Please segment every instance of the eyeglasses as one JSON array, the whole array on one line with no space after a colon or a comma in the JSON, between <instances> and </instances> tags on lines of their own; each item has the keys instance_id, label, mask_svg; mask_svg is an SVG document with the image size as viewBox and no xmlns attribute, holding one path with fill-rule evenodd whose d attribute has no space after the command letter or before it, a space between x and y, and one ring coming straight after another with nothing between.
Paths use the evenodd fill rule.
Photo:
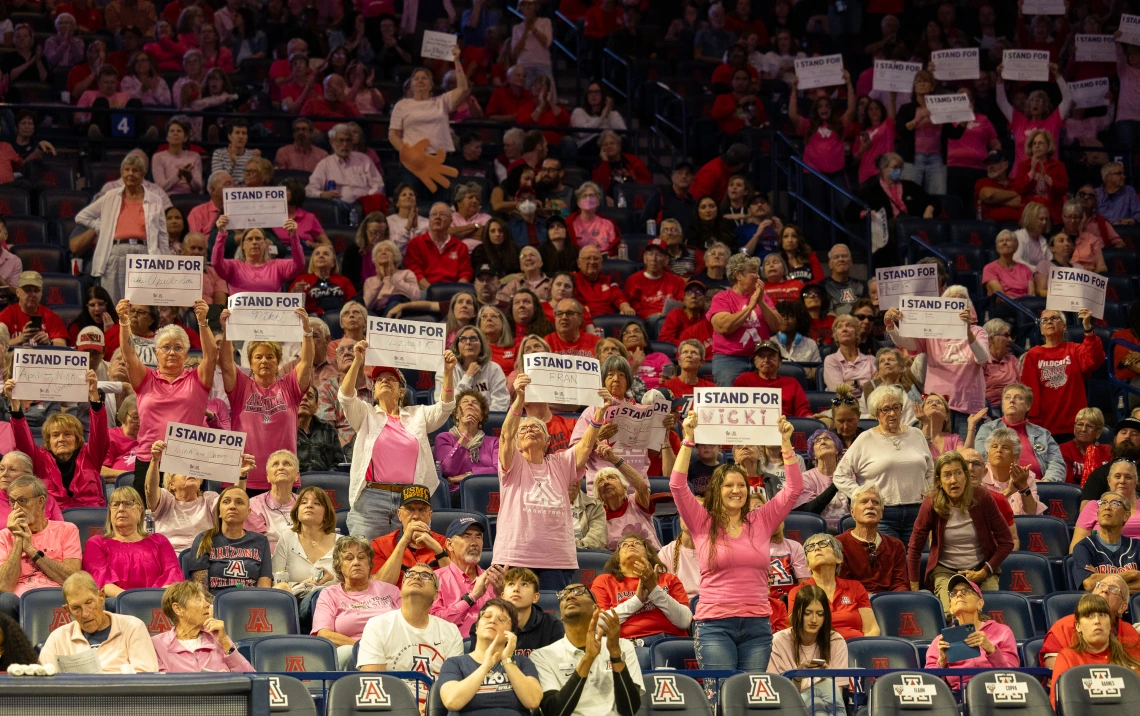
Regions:
<instances>
[{"instance_id":1,"label":"eyeglasses","mask_svg":"<svg viewBox=\"0 0 1140 716\"><path fill-rule=\"evenodd\" d=\"M578 597L587 595L590 591L584 586L579 585L577 586L569 587L556 593L556 598L560 601L567 597Z\"/></svg>"},{"instance_id":2,"label":"eyeglasses","mask_svg":"<svg viewBox=\"0 0 1140 716\"><path fill-rule=\"evenodd\" d=\"M156 349L157 352L162 353L173 353L180 352L182 346L163 345L165 346L158 346Z\"/></svg>"},{"instance_id":3,"label":"eyeglasses","mask_svg":"<svg viewBox=\"0 0 1140 716\"><path fill-rule=\"evenodd\" d=\"M1114 508L1125 509L1126 505L1122 501L1118 500L1097 500L1098 509L1100 507L1110 506Z\"/></svg>"},{"instance_id":4,"label":"eyeglasses","mask_svg":"<svg viewBox=\"0 0 1140 716\"><path fill-rule=\"evenodd\" d=\"M120 501L113 501L109 503L109 507L113 510L123 508L132 508L138 505L139 503L133 500L124 500Z\"/></svg>"},{"instance_id":5,"label":"eyeglasses","mask_svg":"<svg viewBox=\"0 0 1140 716\"><path fill-rule=\"evenodd\" d=\"M1107 585L1101 582L1095 590L1094 588L1094 593L1097 591L1102 591L1122 597L1124 596L1123 591L1118 586L1112 585Z\"/></svg>"},{"instance_id":6,"label":"eyeglasses","mask_svg":"<svg viewBox=\"0 0 1140 716\"><path fill-rule=\"evenodd\" d=\"M389 375L384 376L376 378L374 382L384 384L394 384L398 385L400 381L396 377Z\"/></svg>"},{"instance_id":7,"label":"eyeglasses","mask_svg":"<svg viewBox=\"0 0 1140 716\"><path fill-rule=\"evenodd\" d=\"M895 404L889 405L880 406L878 413L882 414L885 413L900 413L902 410L902 406L899 404Z\"/></svg>"},{"instance_id":8,"label":"eyeglasses","mask_svg":"<svg viewBox=\"0 0 1140 716\"><path fill-rule=\"evenodd\" d=\"M980 460L973 460L966 463L972 468L981 468L985 466L984 461Z\"/></svg>"},{"instance_id":9,"label":"eyeglasses","mask_svg":"<svg viewBox=\"0 0 1140 716\"><path fill-rule=\"evenodd\" d=\"M831 545L825 541L818 541L804 546L804 550L805 554L821 551L824 549L830 549Z\"/></svg>"},{"instance_id":10,"label":"eyeglasses","mask_svg":"<svg viewBox=\"0 0 1140 716\"><path fill-rule=\"evenodd\" d=\"M582 313L578 311L568 310L563 311L557 311L553 313L556 318L567 317L572 317L578 315L582 315Z\"/></svg>"},{"instance_id":11,"label":"eyeglasses","mask_svg":"<svg viewBox=\"0 0 1140 716\"><path fill-rule=\"evenodd\" d=\"M855 314L854 313L854 317L861 322L868 321L873 321L873 315Z\"/></svg>"},{"instance_id":12,"label":"eyeglasses","mask_svg":"<svg viewBox=\"0 0 1140 716\"><path fill-rule=\"evenodd\" d=\"M1039 324L1044 325L1048 323L1063 322L1063 318L1059 316L1049 316L1047 317L1043 317L1039 319Z\"/></svg>"},{"instance_id":13,"label":"eyeglasses","mask_svg":"<svg viewBox=\"0 0 1140 716\"><path fill-rule=\"evenodd\" d=\"M404 578L424 582L429 582L436 583L436 576L432 572L424 570L410 570L404 573Z\"/></svg>"},{"instance_id":14,"label":"eyeglasses","mask_svg":"<svg viewBox=\"0 0 1140 716\"><path fill-rule=\"evenodd\" d=\"M973 589L967 586L964 586L948 592L948 596L951 598L959 597L974 594L976 594Z\"/></svg>"},{"instance_id":15,"label":"eyeglasses","mask_svg":"<svg viewBox=\"0 0 1140 716\"><path fill-rule=\"evenodd\" d=\"M22 508L26 507L35 497L25 497L23 498L8 498L8 504L11 509L17 506Z\"/></svg>"},{"instance_id":16,"label":"eyeglasses","mask_svg":"<svg viewBox=\"0 0 1140 716\"><path fill-rule=\"evenodd\" d=\"M457 343L461 344L470 343L479 343L480 340L478 336L464 336L457 339Z\"/></svg>"}]
</instances>

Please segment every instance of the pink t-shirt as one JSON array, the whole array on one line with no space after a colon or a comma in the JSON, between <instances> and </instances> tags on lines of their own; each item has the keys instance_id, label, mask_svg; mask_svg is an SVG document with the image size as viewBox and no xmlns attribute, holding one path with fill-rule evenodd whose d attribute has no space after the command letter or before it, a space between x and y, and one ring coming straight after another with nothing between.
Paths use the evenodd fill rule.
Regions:
<instances>
[{"instance_id":1,"label":"pink t-shirt","mask_svg":"<svg viewBox=\"0 0 1140 716\"><path fill-rule=\"evenodd\" d=\"M626 535L631 534L641 536L650 542L656 550L660 548L660 544L657 539L652 515L654 510L651 502L649 511L642 508L631 495L617 512L610 512L606 507L607 529L607 549L615 550Z\"/></svg>"},{"instance_id":2,"label":"pink t-shirt","mask_svg":"<svg viewBox=\"0 0 1140 716\"><path fill-rule=\"evenodd\" d=\"M871 138L870 147L861 155L858 173L858 179L861 184L879 173L876 163L879 156L885 153L892 152L896 136L894 118L887 117L878 127L869 127L864 130Z\"/></svg>"},{"instance_id":3,"label":"pink t-shirt","mask_svg":"<svg viewBox=\"0 0 1140 716\"><path fill-rule=\"evenodd\" d=\"M985 265L982 278L983 285L993 280L999 281L1002 292L1013 298L1019 298L1027 295L1029 283L1033 278L1033 271L1027 266L1016 261L1012 267L1003 267L996 260Z\"/></svg>"},{"instance_id":4,"label":"pink t-shirt","mask_svg":"<svg viewBox=\"0 0 1140 716\"><path fill-rule=\"evenodd\" d=\"M454 109L449 100L449 92L426 100L402 99L393 106L389 129L402 130L402 143L411 147L425 137L429 140L429 148L435 152L451 152L455 149L451 135L449 116Z\"/></svg>"},{"instance_id":5,"label":"pink t-shirt","mask_svg":"<svg viewBox=\"0 0 1140 716\"><path fill-rule=\"evenodd\" d=\"M763 317L761 309L757 305L742 326L727 336L713 330L713 354L751 357L757 344L769 338L771 334L767 323ZM739 294L730 289L719 293L713 298L706 316L711 322L714 315L720 313L734 314L742 310L748 303L750 297ZM763 299L774 311L774 305L766 294Z\"/></svg>"},{"instance_id":6,"label":"pink t-shirt","mask_svg":"<svg viewBox=\"0 0 1140 716\"><path fill-rule=\"evenodd\" d=\"M1017 110L1013 110L1013 116L1009 124L1009 130L1012 137L1015 150L1015 161L1010 173L1011 177L1020 171L1020 167L1026 157L1025 150L1025 144L1031 132L1038 129L1044 129L1049 131L1055 143L1059 143L1063 124L1059 109L1052 112L1048 117L1042 120L1031 120Z\"/></svg>"},{"instance_id":7,"label":"pink t-shirt","mask_svg":"<svg viewBox=\"0 0 1140 716\"><path fill-rule=\"evenodd\" d=\"M845 160L842 133L834 131L828 125L821 125L814 133L809 136L811 121L801 117L800 128L800 133L806 137L804 155L804 162L809 166L823 173L834 173L843 170Z\"/></svg>"},{"instance_id":8,"label":"pink t-shirt","mask_svg":"<svg viewBox=\"0 0 1140 716\"><path fill-rule=\"evenodd\" d=\"M163 588L173 583L183 581L184 577L177 555L166 537L156 533L136 542L124 542L98 535L90 537L85 546L82 565L84 570L90 573L100 588L111 582L122 589L153 588Z\"/></svg>"},{"instance_id":9,"label":"pink t-shirt","mask_svg":"<svg viewBox=\"0 0 1140 716\"><path fill-rule=\"evenodd\" d=\"M410 484L414 482L418 459L419 443L416 437L407 431L401 423L398 416L389 416L387 422L376 438L374 445L371 464L366 476L367 481L383 484Z\"/></svg>"},{"instance_id":10,"label":"pink t-shirt","mask_svg":"<svg viewBox=\"0 0 1140 716\"><path fill-rule=\"evenodd\" d=\"M250 514L243 526L245 530L265 534L269 542L270 548L270 554L274 552L280 536L292 528L291 511L296 501L296 494L291 494L289 502L285 504L279 503L273 496L271 492L265 492L250 499Z\"/></svg>"},{"instance_id":11,"label":"pink t-shirt","mask_svg":"<svg viewBox=\"0 0 1140 716\"><path fill-rule=\"evenodd\" d=\"M206 427L205 412L209 392L200 379L196 368L187 369L173 381L166 380L154 368L147 368L145 376L137 391L137 401L140 423L138 442L136 449L137 460L150 463L151 446L154 441L164 439L168 421L196 426Z\"/></svg>"},{"instance_id":12,"label":"pink t-shirt","mask_svg":"<svg viewBox=\"0 0 1140 716\"><path fill-rule=\"evenodd\" d=\"M71 523L49 519L44 530L32 535L32 541L37 550L42 550L46 557L58 562L67 559L82 559L82 550L77 526ZM15 588L11 591L18 596L31 589L47 587L59 587L59 583L53 581L41 570L36 568L25 553L20 559L20 573ZM0 531L0 559L5 558L11 553L14 540L10 530L6 529Z\"/></svg>"},{"instance_id":13,"label":"pink t-shirt","mask_svg":"<svg viewBox=\"0 0 1140 716\"><path fill-rule=\"evenodd\" d=\"M323 228L319 221L315 215L302 209L296 209L293 218L297 225L297 235L300 240L307 243L311 243L317 239L323 232ZM282 227L277 227L273 229L276 235L283 243L288 242L289 238L288 231Z\"/></svg>"},{"instance_id":14,"label":"pink t-shirt","mask_svg":"<svg viewBox=\"0 0 1140 716\"><path fill-rule=\"evenodd\" d=\"M661 353L649 353L638 368L637 374L643 381L648 389L656 389L660 384L662 380L662 372L665 367L672 364L668 357Z\"/></svg>"},{"instance_id":15,"label":"pink t-shirt","mask_svg":"<svg viewBox=\"0 0 1140 716\"><path fill-rule=\"evenodd\" d=\"M202 492L197 499L187 502L180 502L166 488L159 491L159 504L152 514L155 520L156 532L163 535L168 539L177 554L191 546L195 536L214 525L214 514L219 494L212 491Z\"/></svg>"},{"instance_id":16,"label":"pink t-shirt","mask_svg":"<svg viewBox=\"0 0 1140 716\"><path fill-rule=\"evenodd\" d=\"M247 433L247 452L255 456L258 465L248 474L247 482L248 488L264 490L270 487L266 477L266 465L271 454L280 449L296 454L297 424L297 409L302 397L295 372L291 371L267 388L262 387L258 382L237 370L233 389L228 395L231 408L231 430Z\"/></svg>"},{"instance_id":17,"label":"pink t-shirt","mask_svg":"<svg viewBox=\"0 0 1140 716\"><path fill-rule=\"evenodd\" d=\"M136 459L136 452L138 444L137 438L131 438L124 433L122 427L110 429L108 433L109 447L103 465L107 467L125 472L133 472Z\"/></svg>"},{"instance_id":18,"label":"pink t-shirt","mask_svg":"<svg viewBox=\"0 0 1140 716\"><path fill-rule=\"evenodd\" d=\"M369 619L400 608L401 600L399 587L373 579L369 580L367 589L359 592L346 592L340 583L322 590L313 615L311 634L316 636L321 629L328 629L338 634L351 638L360 638Z\"/></svg>"},{"instance_id":19,"label":"pink t-shirt","mask_svg":"<svg viewBox=\"0 0 1140 716\"><path fill-rule=\"evenodd\" d=\"M578 479L575 450L569 450L546 456L541 464L532 464L516 449L509 469L498 466L500 485L500 510L498 520L498 531L494 544L493 563L544 569L578 569L573 523L568 494L569 485Z\"/></svg>"},{"instance_id":20,"label":"pink t-shirt","mask_svg":"<svg viewBox=\"0 0 1140 716\"><path fill-rule=\"evenodd\" d=\"M915 150L915 154L939 154L942 131L942 126L925 124L914 130Z\"/></svg>"},{"instance_id":21,"label":"pink t-shirt","mask_svg":"<svg viewBox=\"0 0 1140 716\"><path fill-rule=\"evenodd\" d=\"M1097 500L1090 500L1081 511L1076 522L1076 526L1083 529L1093 531L1097 531L1097 513L1098 509ZM1124 524L1121 534L1125 537L1134 538L1140 538L1140 511L1135 511Z\"/></svg>"},{"instance_id":22,"label":"pink t-shirt","mask_svg":"<svg viewBox=\"0 0 1140 716\"><path fill-rule=\"evenodd\" d=\"M832 483L831 477L825 475L816 467L803 474L804 490L796 505L798 507L816 498L824 492ZM837 529L840 521L844 515L848 514L848 498L840 491L824 509L820 516L826 520L830 529Z\"/></svg>"},{"instance_id":23,"label":"pink t-shirt","mask_svg":"<svg viewBox=\"0 0 1140 716\"><path fill-rule=\"evenodd\" d=\"M985 384L983 366L977 363L966 339L915 339L919 351L928 355L926 386L927 392L948 396L949 407L953 410L973 414L985 406ZM988 336L981 327L972 324L969 329L983 347L988 346Z\"/></svg>"},{"instance_id":24,"label":"pink t-shirt","mask_svg":"<svg viewBox=\"0 0 1140 716\"><path fill-rule=\"evenodd\" d=\"M997 133L989 119L983 115L978 114L973 122L968 123L966 130L961 138L948 141L947 154L947 166L971 168L981 170L985 169L984 161L989 151L990 143L997 138Z\"/></svg>"},{"instance_id":25,"label":"pink t-shirt","mask_svg":"<svg viewBox=\"0 0 1140 716\"><path fill-rule=\"evenodd\" d=\"M212 266L207 266L203 278L203 299L212 304L215 292L222 292L228 294L230 291L227 283L219 277Z\"/></svg>"},{"instance_id":26,"label":"pink t-shirt","mask_svg":"<svg viewBox=\"0 0 1140 716\"><path fill-rule=\"evenodd\" d=\"M573 231L576 245L580 249L592 244L601 251L603 255L607 255L618 240L614 225L610 220L595 214L593 219L588 221L579 213L573 220Z\"/></svg>"}]
</instances>

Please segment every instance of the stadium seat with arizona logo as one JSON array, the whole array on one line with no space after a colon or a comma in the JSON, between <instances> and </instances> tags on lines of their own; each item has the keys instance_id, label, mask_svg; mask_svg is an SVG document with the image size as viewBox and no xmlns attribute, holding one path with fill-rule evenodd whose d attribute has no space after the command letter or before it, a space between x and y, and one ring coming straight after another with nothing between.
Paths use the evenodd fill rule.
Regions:
<instances>
[{"instance_id":1,"label":"stadium seat with arizona logo","mask_svg":"<svg viewBox=\"0 0 1140 716\"><path fill-rule=\"evenodd\" d=\"M333 685L328 694L326 716L355 716L372 713L384 713L393 716L419 716L420 712L417 700L407 685L397 677L380 673L354 673L338 679Z\"/></svg>"},{"instance_id":2,"label":"stadium seat with arizona logo","mask_svg":"<svg viewBox=\"0 0 1140 716\"><path fill-rule=\"evenodd\" d=\"M293 635L299 632L296 598L290 593L270 588L229 589L218 595L214 604L215 617L222 620L227 626L227 633L234 642L271 635Z\"/></svg>"},{"instance_id":3,"label":"stadium seat with arizona logo","mask_svg":"<svg viewBox=\"0 0 1140 716\"><path fill-rule=\"evenodd\" d=\"M871 597L871 604L873 612L883 635L899 637L914 642L931 642L945 627L945 619L941 602L930 592L888 592L876 594Z\"/></svg>"},{"instance_id":4,"label":"stadium seat with arizona logo","mask_svg":"<svg viewBox=\"0 0 1140 716\"><path fill-rule=\"evenodd\" d=\"M920 661L919 655L912 641L898 637L861 637L847 640L849 662L852 668L871 669L919 669Z\"/></svg>"},{"instance_id":5,"label":"stadium seat with arizona logo","mask_svg":"<svg viewBox=\"0 0 1140 716\"><path fill-rule=\"evenodd\" d=\"M269 680L269 697L270 713L279 714L287 714L291 716L317 716L318 712L313 697L303 683L294 677L282 675L270 675L265 677Z\"/></svg>"},{"instance_id":6,"label":"stadium seat with arizona logo","mask_svg":"<svg viewBox=\"0 0 1140 716\"><path fill-rule=\"evenodd\" d=\"M52 631L72 621L72 617L65 606L61 588L40 588L29 590L20 596L20 623L30 642L38 648L44 643Z\"/></svg>"},{"instance_id":7,"label":"stadium seat with arizona logo","mask_svg":"<svg viewBox=\"0 0 1140 716\"><path fill-rule=\"evenodd\" d=\"M722 682L720 704L724 716L750 716L758 711L774 712L784 716L805 716L809 713L806 706L801 700L799 690L790 680L778 674L738 674Z\"/></svg>"},{"instance_id":8,"label":"stadium seat with arizona logo","mask_svg":"<svg viewBox=\"0 0 1140 716\"><path fill-rule=\"evenodd\" d=\"M336 510L349 508L349 483L350 479L348 474L339 472L307 472L300 475L300 480L302 487L313 485L322 488L329 496Z\"/></svg>"},{"instance_id":9,"label":"stadium seat with arizona logo","mask_svg":"<svg viewBox=\"0 0 1140 716\"><path fill-rule=\"evenodd\" d=\"M482 475L474 474L464 479L460 484L460 499L462 509L480 513L490 516L498 515L500 507L500 494L498 477L494 475Z\"/></svg>"},{"instance_id":10,"label":"stadium seat with arizona logo","mask_svg":"<svg viewBox=\"0 0 1140 716\"><path fill-rule=\"evenodd\" d=\"M1022 595L998 591L986 592L983 611L993 620L1009 627L1013 632L1016 640L1020 642L1038 636L1034 623L1030 602Z\"/></svg>"},{"instance_id":11,"label":"stadium seat with arizona logo","mask_svg":"<svg viewBox=\"0 0 1140 716\"><path fill-rule=\"evenodd\" d=\"M1030 552L1014 551L1001 563L1000 590L1014 592L1026 597L1040 599L1054 591L1052 571L1048 561L1040 555Z\"/></svg>"},{"instance_id":12,"label":"stadium seat with arizona logo","mask_svg":"<svg viewBox=\"0 0 1140 716\"><path fill-rule=\"evenodd\" d=\"M786 536L791 539L802 544L813 535L827 532L827 522L818 515L804 512L792 512L787 515L784 522Z\"/></svg>"},{"instance_id":13,"label":"stadium seat with arizona logo","mask_svg":"<svg viewBox=\"0 0 1140 716\"><path fill-rule=\"evenodd\" d=\"M591 586L596 577L602 573L611 556L610 552L602 550L577 550L578 568L572 577L572 581L581 583L587 587Z\"/></svg>"},{"instance_id":14,"label":"stadium seat with arizona logo","mask_svg":"<svg viewBox=\"0 0 1140 716\"><path fill-rule=\"evenodd\" d=\"M959 711L953 693L947 683L941 678L914 672L895 672L877 679L871 688L868 712L868 716L901 716L918 713L928 716L959 716Z\"/></svg>"},{"instance_id":15,"label":"stadium seat with arizona logo","mask_svg":"<svg viewBox=\"0 0 1140 716\"><path fill-rule=\"evenodd\" d=\"M709 701L702 686L693 678L683 674L657 673L647 674L644 678L645 691L641 698L641 708L639 712L640 716L649 716L660 713L679 714L688 714L692 716L713 716Z\"/></svg>"},{"instance_id":16,"label":"stadium seat with arizona logo","mask_svg":"<svg viewBox=\"0 0 1140 716\"><path fill-rule=\"evenodd\" d=\"M146 624L151 637L173 629L173 623L164 613L162 607L162 597L165 589L133 589L122 592L119 596L116 603L115 612L119 614L134 616Z\"/></svg>"},{"instance_id":17,"label":"stadium seat with arizona logo","mask_svg":"<svg viewBox=\"0 0 1140 716\"><path fill-rule=\"evenodd\" d=\"M270 635L249 640L249 651L252 657L250 661L258 672L303 672L334 671L338 670L338 665L335 645L324 637L305 635Z\"/></svg>"},{"instance_id":18,"label":"stadium seat with arizona logo","mask_svg":"<svg viewBox=\"0 0 1140 716\"><path fill-rule=\"evenodd\" d=\"M1099 665L1084 664L1072 667L1060 675L1056 683L1054 696L1057 716L1116 716L1135 713L1140 709L1140 677L1126 667L1109 664Z\"/></svg>"},{"instance_id":19,"label":"stadium seat with arizona logo","mask_svg":"<svg viewBox=\"0 0 1140 716\"><path fill-rule=\"evenodd\" d=\"M87 540L92 536L102 534L103 529L106 522L107 514L106 508L90 508L70 508L63 511L64 521L77 525L82 548L86 547Z\"/></svg>"},{"instance_id":20,"label":"stadium seat with arizona logo","mask_svg":"<svg viewBox=\"0 0 1140 716\"><path fill-rule=\"evenodd\" d=\"M692 639L684 638L668 638L657 641L650 646L650 658L653 669L693 670L699 668L695 653L694 643Z\"/></svg>"},{"instance_id":21,"label":"stadium seat with arizona logo","mask_svg":"<svg viewBox=\"0 0 1140 716\"><path fill-rule=\"evenodd\" d=\"M1062 519L1069 527L1074 526L1080 511L1081 491L1080 486L1064 483L1055 483L1039 482L1037 486L1038 492L1038 498L1047 508L1046 514Z\"/></svg>"}]
</instances>

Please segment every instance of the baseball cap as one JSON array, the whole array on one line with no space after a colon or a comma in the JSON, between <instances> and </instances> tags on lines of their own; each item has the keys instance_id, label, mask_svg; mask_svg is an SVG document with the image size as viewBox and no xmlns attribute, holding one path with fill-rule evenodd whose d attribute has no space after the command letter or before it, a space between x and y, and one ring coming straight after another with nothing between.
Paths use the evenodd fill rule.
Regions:
<instances>
[{"instance_id":1,"label":"baseball cap","mask_svg":"<svg viewBox=\"0 0 1140 716\"><path fill-rule=\"evenodd\" d=\"M955 574L948 579L947 588L948 592L952 591L957 585L967 585L978 597L982 597L982 593L979 587L973 582L968 579L964 576L959 574Z\"/></svg>"},{"instance_id":2,"label":"baseball cap","mask_svg":"<svg viewBox=\"0 0 1140 716\"><path fill-rule=\"evenodd\" d=\"M471 526L477 526L486 537L486 532L482 522L472 517L462 517L454 520L450 523L446 531L445 535L448 539L462 534Z\"/></svg>"},{"instance_id":3,"label":"baseball cap","mask_svg":"<svg viewBox=\"0 0 1140 716\"><path fill-rule=\"evenodd\" d=\"M684 290L687 291L689 287L695 286L705 290L707 289L706 285L701 280L693 278L687 281L684 287Z\"/></svg>"},{"instance_id":4,"label":"baseball cap","mask_svg":"<svg viewBox=\"0 0 1140 716\"><path fill-rule=\"evenodd\" d=\"M1116 427L1117 432L1124 428L1129 428L1135 430L1140 431L1140 420L1129 417L1117 422Z\"/></svg>"},{"instance_id":5,"label":"baseball cap","mask_svg":"<svg viewBox=\"0 0 1140 716\"><path fill-rule=\"evenodd\" d=\"M648 251L652 249L656 250L668 255L668 250L664 239L658 237L653 239L647 243L644 250Z\"/></svg>"},{"instance_id":6,"label":"baseball cap","mask_svg":"<svg viewBox=\"0 0 1140 716\"><path fill-rule=\"evenodd\" d=\"M21 288L28 286L33 286L42 289L43 285L43 280L41 274L35 271L24 271L19 274L17 286Z\"/></svg>"},{"instance_id":7,"label":"baseball cap","mask_svg":"<svg viewBox=\"0 0 1140 716\"><path fill-rule=\"evenodd\" d=\"M96 350L103 351L105 346L104 334L102 330L96 326L88 326L79 332L76 341L76 348L79 350Z\"/></svg>"},{"instance_id":8,"label":"baseball cap","mask_svg":"<svg viewBox=\"0 0 1140 716\"><path fill-rule=\"evenodd\" d=\"M400 505L403 506L411 502L418 500L430 505L431 493L424 485L410 485L403 488Z\"/></svg>"},{"instance_id":9,"label":"baseball cap","mask_svg":"<svg viewBox=\"0 0 1140 716\"><path fill-rule=\"evenodd\" d=\"M769 350L776 353L777 357L781 357L782 354L777 344L770 340L768 340L758 343L754 352L754 356L763 350Z\"/></svg>"},{"instance_id":10,"label":"baseball cap","mask_svg":"<svg viewBox=\"0 0 1140 716\"><path fill-rule=\"evenodd\" d=\"M488 264L484 263L479 266L474 272L474 276L477 277L488 274L493 276L497 275L493 268Z\"/></svg>"},{"instance_id":11,"label":"baseball cap","mask_svg":"<svg viewBox=\"0 0 1140 716\"><path fill-rule=\"evenodd\" d=\"M370 376L374 381L382 372L389 372L394 374L398 378L400 387L402 388L406 388L406 379L400 370L392 366L378 366L370 368Z\"/></svg>"},{"instance_id":12,"label":"baseball cap","mask_svg":"<svg viewBox=\"0 0 1140 716\"><path fill-rule=\"evenodd\" d=\"M1002 151L998 150L993 150L988 153L984 160L984 164L988 166L989 165L999 163L1006 160L1006 158Z\"/></svg>"},{"instance_id":13,"label":"baseball cap","mask_svg":"<svg viewBox=\"0 0 1140 716\"><path fill-rule=\"evenodd\" d=\"M747 145L741 143L737 143L730 146L723 156L725 163L731 166L738 166L747 164L750 160L751 156L751 151Z\"/></svg>"}]
</instances>

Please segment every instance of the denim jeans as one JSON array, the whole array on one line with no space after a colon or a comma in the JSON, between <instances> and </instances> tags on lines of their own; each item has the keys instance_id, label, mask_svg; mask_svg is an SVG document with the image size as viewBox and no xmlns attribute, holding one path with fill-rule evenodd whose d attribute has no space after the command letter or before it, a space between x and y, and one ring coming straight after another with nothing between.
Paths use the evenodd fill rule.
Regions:
<instances>
[{"instance_id":1,"label":"denim jeans","mask_svg":"<svg viewBox=\"0 0 1140 716\"><path fill-rule=\"evenodd\" d=\"M694 621L694 647L700 670L738 670L750 672L765 672L771 655L772 635L769 617L734 617L732 618Z\"/></svg>"},{"instance_id":2,"label":"denim jeans","mask_svg":"<svg viewBox=\"0 0 1140 716\"><path fill-rule=\"evenodd\" d=\"M919 513L920 504L886 506L883 510L883 516L879 524L879 532L900 539L905 546L909 546L910 536Z\"/></svg>"},{"instance_id":3,"label":"denim jeans","mask_svg":"<svg viewBox=\"0 0 1140 716\"><path fill-rule=\"evenodd\" d=\"M913 162L904 163L902 178L920 185L929 195L946 195L947 179L946 167L940 154L932 154L916 153Z\"/></svg>"},{"instance_id":4,"label":"denim jeans","mask_svg":"<svg viewBox=\"0 0 1140 716\"><path fill-rule=\"evenodd\" d=\"M347 519L350 535L363 537L370 541L382 535L388 534L402 528L397 516L397 511L401 497L400 493L364 488L360 496L352 506Z\"/></svg>"},{"instance_id":5,"label":"denim jeans","mask_svg":"<svg viewBox=\"0 0 1140 716\"><path fill-rule=\"evenodd\" d=\"M805 689L800 692L802 701L812 716L846 716L846 711L843 701L843 689L835 685L834 679L826 678L817 680L811 689Z\"/></svg>"},{"instance_id":6,"label":"denim jeans","mask_svg":"<svg viewBox=\"0 0 1140 716\"><path fill-rule=\"evenodd\" d=\"M745 356L731 356L719 354L715 354L712 361L714 381L718 387L731 387L738 376L753 368L753 358Z\"/></svg>"},{"instance_id":7,"label":"denim jeans","mask_svg":"<svg viewBox=\"0 0 1140 716\"><path fill-rule=\"evenodd\" d=\"M539 591L554 593L563 589L571 583L573 570L555 569L536 569L532 568L539 580Z\"/></svg>"}]
</instances>

